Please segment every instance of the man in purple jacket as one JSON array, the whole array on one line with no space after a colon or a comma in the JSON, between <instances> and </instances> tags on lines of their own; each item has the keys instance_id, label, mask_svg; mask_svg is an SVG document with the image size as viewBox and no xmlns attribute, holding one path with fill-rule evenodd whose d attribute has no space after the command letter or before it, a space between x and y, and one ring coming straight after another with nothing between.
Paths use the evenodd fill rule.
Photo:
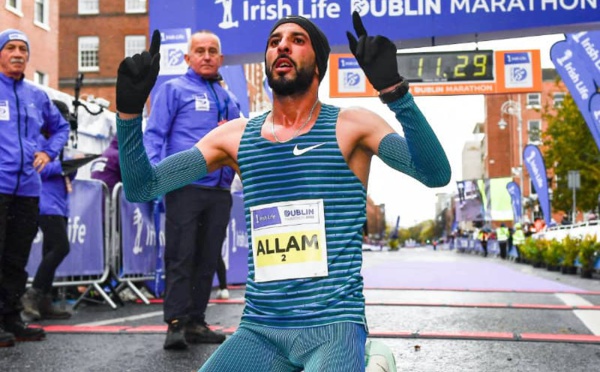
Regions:
<instances>
[{"instance_id":1,"label":"man in purple jacket","mask_svg":"<svg viewBox=\"0 0 600 372\"><path fill-rule=\"evenodd\" d=\"M206 175L192 184L165 194L166 220L165 272L166 276L166 287L164 303L164 320L169 326L164 349L185 349L188 343L222 343L226 337L209 329L205 320L205 311L209 300L214 276L230 216L232 202L230 188L235 172L229 167L224 167ZM153 99L152 108L144 137L145 148L152 163L158 163L162 158L188 149L201 138L220 125L227 125L226 121L238 118L240 114L237 102L231 94L221 86L218 70L223 61L220 40L214 33L207 31L193 33L185 59L190 67L185 75L169 80L159 87Z\"/></svg>"},{"instance_id":2,"label":"man in purple jacket","mask_svg":"<svg viewBox=\"0 0 600 372\"><path fill-rule=\"evenodd\" d=\"M43 339L46 335L42 329L29 327L20 319L21 297L25 291L28 274L25 270L33 240L38 230L39 202L41 183L39 174L49 162L57 156L67 141L69 133L69 124L52 103L46 93L23 78L30 52L28 37L23 32L13 29L8 29L0 32L0 347L13 346L15 341L30 341ZM42 147L38 148L38 137L41 131L49 133L49 141Z\"/></svg>"}]
</instances>

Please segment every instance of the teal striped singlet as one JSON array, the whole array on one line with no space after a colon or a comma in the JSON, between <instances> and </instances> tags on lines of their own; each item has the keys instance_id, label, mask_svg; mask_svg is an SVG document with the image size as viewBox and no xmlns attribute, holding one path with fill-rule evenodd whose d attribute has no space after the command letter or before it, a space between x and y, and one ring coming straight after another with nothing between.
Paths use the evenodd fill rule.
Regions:
<instances>
[{"instance_id":1,"label":"teal striped singlet","mask_svg":"<svg viewBox=\"0 0 600 372\"><path fill-rule=\"evenodd\" d=\"M254 279L255 269L251 250L248 259L249 268L246 291L246 303L241 322L286 328L298 328L323 325L340 322L352 322L366 325L363 289L363 279L360 272L362 263L362 229L366 219L366 191L361 182L349 168L337 143L336 130L339 108L323 104L315 125L309 132L285 143L270 142L261 136L261 129L268 112L249 121L241 140L238 155L238 162L243 182L246 223L249 232L251 224L250 207L277 202L311 199L323 199L327 247L328 276L323 277L281 280L257 283ZM297 157L292 153L296 144L301 149L321 144L321 145ZM252 237L250 233L248 242L251 247Z\"/></svg>"}]
</instances>

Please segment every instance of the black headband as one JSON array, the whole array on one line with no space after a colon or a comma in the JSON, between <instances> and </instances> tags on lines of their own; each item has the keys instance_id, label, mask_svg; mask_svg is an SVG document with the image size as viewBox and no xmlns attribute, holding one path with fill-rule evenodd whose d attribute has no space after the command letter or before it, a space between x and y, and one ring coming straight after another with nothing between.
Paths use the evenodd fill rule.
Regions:
<instances>
[{"instance_id":1,"label":"black headband","mask_svg":"<svg viewBox=\"0 0 600 372\"><path fill-rule=\"evenodd\" d=\"M301 16L286 16L275 23L269 34L270 36L276 28L285 23L293 23L298 25L304 29L309 35L313 49L315 53L315 59L319 73L319 82L321 82L325 75L327 68L328 60L330 51L330 47L327 39L324 33L311 21Z\"/></svg>"}]
</instances>

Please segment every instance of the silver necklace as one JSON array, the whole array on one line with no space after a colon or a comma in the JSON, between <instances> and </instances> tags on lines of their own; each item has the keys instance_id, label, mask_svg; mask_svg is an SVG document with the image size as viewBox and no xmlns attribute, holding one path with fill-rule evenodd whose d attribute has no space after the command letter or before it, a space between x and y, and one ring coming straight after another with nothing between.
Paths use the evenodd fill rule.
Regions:
<instances>
[{"instance_id":1,"label":"silver necklace","mask_svg":"<svg viewBox=\"0 0 600 372\"><path fill-rule=\"evenodd\" d=\"M309 113L309 115L305 122L299 127L293 135L293 136L288 139L283 141L278 138L275 132L274 123L274 115L272 111L271 129L272 133L272 134L276 142L281 143L286 143L297 137L299 134L305 127L311 119L314 111L319 100L317 99L313 105Z\"/></svg>"}]
</instances>

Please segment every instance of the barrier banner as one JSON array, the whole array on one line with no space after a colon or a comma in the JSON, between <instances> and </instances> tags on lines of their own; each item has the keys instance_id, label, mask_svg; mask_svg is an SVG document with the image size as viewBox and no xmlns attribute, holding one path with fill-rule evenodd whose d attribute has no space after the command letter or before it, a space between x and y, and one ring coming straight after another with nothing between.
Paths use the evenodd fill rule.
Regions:
<instances>
[{"instance_id":1,"label":"barrier banner","mask_svg":"<svg viewBox=\"0 0 600 372\"><path fill-rule=\"evenodd\" d=\"M515 182L511 180L506 186L508 192L511 198L511 201L514 219L515 222L519 222L522 221L522 217L521 210L522 212L521 203L521 191L519 185Z\"/></svg>"},{"instance_id":2,"label":"barrier banner","mask_svg":"<svg viewBox=\"0 0 600 372\"><path fill-rule=\"evenodd\" d=\"M598 148L600 149L600 96L597 91L600 82L595 82L592 74L587 66L589 63L581 58L579 53L576 52L576 45L568 41L564 40L558 42L553 45L550 52L551 58L558 73L567 87L589 128Z\"/></svg>"},{"instance_id":3,"label":"barrier banner","mask_svg":"<svg viewBox=\"0 0 600 372\"><path fill-rule=\"evenodd\" d=\"M527 145L523 151L523 159L537 194L539 204L542 209L546 226L550 225L551 219L551 209L549 197L547 177L546 167L545 166L543 157L538 147L534 145Z\"/></svg>"},{"instance_id":4,"label":"barrier banner","mask_svg":"<svg viewBox=\"0 0 600 372\"><path fill-rule=\"evenodd\" d=\"M71 250L56 271L56 277L78 276L85 275L101 275L104 271L105 264L104 255L104 242L103 235L104 231L102 214L104 199L103 183L95 180L76 180L72 182L73 191L70 195L70 215L68 221L68 236ZM41 261L42 253L43 233L39 230L32 245L32 249L26 269L31 277L35 274Z\"/></svg>"},{"instance_id":5,"label":"barrier banner","mask_svg":"<svg viewBox=\"0 0 600 372\"><path fill-rule=\"evenodd\" d=\"M120 200L122 259L122 272L118 273L120 275L135 274L153 274L156 269L156 234L152 202L142 203L132 203L127 201L123 192L121 191L120 196Z\"/></svg>"}]
</instances>

